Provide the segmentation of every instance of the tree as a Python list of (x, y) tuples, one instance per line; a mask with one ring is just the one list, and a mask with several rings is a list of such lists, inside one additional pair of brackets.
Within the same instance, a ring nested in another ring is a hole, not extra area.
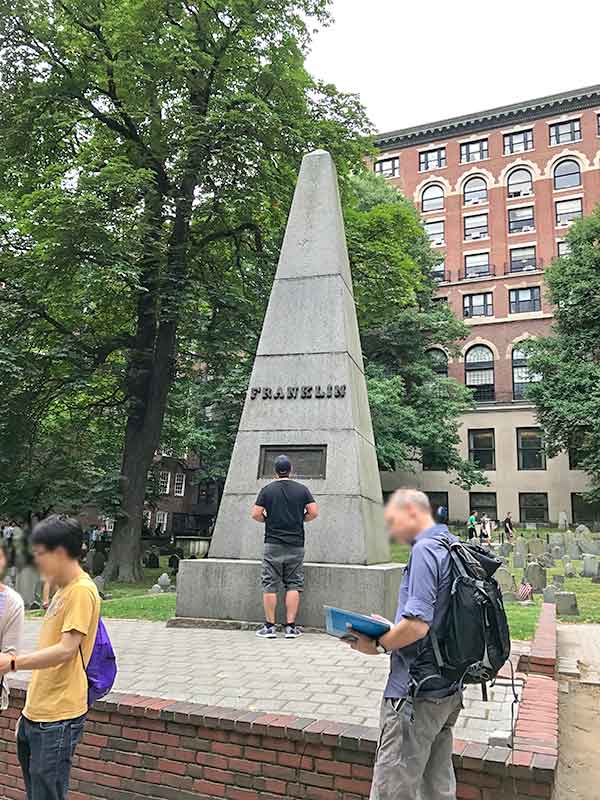
[(342, 178), (363, 157), (367, 122), (358, 100), (310, 78), (304, 67), (310, 20), (326, 21), (328, 0), (195, 0), (112, 0), (0, 0), (0, 45), (4, 61), (0, 95), (0, 195), (2, 307), (12, 306), (34, 336), (28, 352), (40, 349), (55, 396), (70, 397), (77, 386), (82, 406), (104, 418), (107, 407), (120, 409), (123, 443), (120, 476), (120, 505), (106, 576), (133, 581), (139, 574), (140, 529), (148, 469), (159, 443), (170, 390), (186, 365), (179, 348), (198, 314), (199, 333), (189, 340), (202, 358), (219, 350), (215, 335), (205, 349), (200, 332), (218, 333), (227, 324), (248, 320), (254, 285), (269, 286), (276, 238), (265, 231), (281, 231), (302, 152), (325, 145), (336, 158)]
[(554, 261), (544, 274), (549, 298), (556, 308), (551, 336), (530, 341), (522, 345), (529, 355), (528, 366), (530, 373), (541, 380), (530, 383), (526, 396), (535, 402), (539, 421), (543, 429), (547, 452), (551, 457), (573, 446), (577, 453), (579, 467), (589, 474), (591, 485), (587, 495), (589, 500), (600, 500), (600, 206), (591, 215), (575, 224), (568, 235), (570, 253)]

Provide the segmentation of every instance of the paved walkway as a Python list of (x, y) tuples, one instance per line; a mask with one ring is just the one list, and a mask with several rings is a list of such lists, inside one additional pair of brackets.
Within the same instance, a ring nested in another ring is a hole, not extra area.
[[(379, 706), (389, 666), (387, 657), (365, 657), (327, 635), (307, 634), (296, 640), (259, 640), (253, 632), (204, 629), (167, 629), (163, 623), (122, 620), (106, 620), (117, 653), (119, 668), (116, 690), (206, 704), (263, 711), (287, 711), (305, 716), (373, 726), (377, 725)], [(463, 712), (456, 730), (456, 737), (486, 743), (492, 731), (510, 731), (510, 687), (502, 680), (490, 692), (490, 702), (482, 703), (478, 687), (469, 687)], [(26, 626), (26, 649), (35, 647), (40, 620), (28, 620)]]

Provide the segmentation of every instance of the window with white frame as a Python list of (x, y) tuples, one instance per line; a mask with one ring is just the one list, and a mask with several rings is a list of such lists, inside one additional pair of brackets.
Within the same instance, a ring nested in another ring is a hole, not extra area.
[(554, 189), (559, 190), (581, 186), (581, 169), (579, 163), (574, 159), (565, 159), (557, 164), (554, 169), (553, 176)]
[(526, 207), (510, 208), (508, 212), (508, 225), (509, 233), (516, 233), (533, 231), (535, 227), (534, 216), (534, 210), (533, 206), (528, 206)]
[(523, 152), (533, 149), (533, 130), (529, 128), (529, 130), (504, 134), (503, 140), (504, 146), (504, 154), (506, 155)]
[(438, 211), (444, 209), (444, 191), (441, 185), (437, 184), (433, 184), (426, 187), (423, 191), (421, 197), (421, 207), (423, 212)]
[(186, 477), (185, 473), (176, 473), (174, 480), (174, 495), (178, 497), (183, 497), (185, 494), (186, 481)]
[(150, 529), (152, 517), (152, 511), (149, 509), (145, 509), (143, 512), (143, 523), (145, 528)]
[(468, 254), (464, 255), (465, 273), (465, 278), (476, 278), (489, 275), (491, 271), (490, 266), (490, 255), (487, 251), (486, 253)]
[(525, 247), (513, 248), (510, 251), (510, 261), (509, 265), (511, 273), (535, 270), (537, 265), (536, 254), (536, 245), (523, 246)]
[(575, 142), (581, 140), (581, 123), (580, 119), (576, 119), (560, 123), (556, 123), (549, 126), (549, 139), (550, 145), (555, 145)]
[(507, 193), (509, 198), (524, 196), (528, 196), (533, 194), (533, 181), (531, 172), (527, 169), (523, 168), (518, 168), (511, 171), (507, 179)]
[(464, 205), (475, 205), (488, 202), (488, 190), (486, 180), (480, 176), (474, 176), (466, 181), (463, 188), (463, 199)]
[(568, 256), (571, 251), (570, 245), (567, 240), (561, 240), (557, 242), (557, 253), (558, 257)]
[(480, 293), (464, 295), (463, 300), (463, 314), (465, 318), (469, 318), (481, 316), (493, 316), (493, 292), (484, 292)]
[(556, 225), (567, 225), (583, 216), (583, 203), (581, 198), (575, 198), (556, 202), (555, 206), (556, 212)]
[(512, 353), (513, 396), (514, 400), (520, 400), (524, 399), (526, 390), (529, 384), (540, 381), (542, 376), (530, 371), (528, 365), (528, 354), (517, 346), (514, 346)]
[(398, 177), (400, 172), (400, 162), (399, 157), (393, 157), (391, 158), (381, 159), (375, 162), (374, 169), (375, 173), (386, 178)]
[(424, 225), (425, 231), (431, 243), (440, 245), (444, 243), (444, 223), (443, 219), (438, 221), (426, 222)]
[(164, 511), (157, 511), (155, 515), (156, 524), (156, 528), (159, 529), (161, 533), (166, 533), (168, 529), (168, 521), (169, 517), (168, 512)]
[(464, 217), (464, 240), (474, 240), (488, 237), (489, 233), (488, 228), (488, 214), (486, 213)]
[(475, 345), (469, 349), (465, 357), (465, 383), (473, 392), (475, 401), (491, 401), (495, 399), (495, 386), (494, 357), (492, 352), (486, 345)]
[(425, 151), (419, 153), (419, 171), (427, 171), (438, 168), (442, 168), (446, 166), (446, 148), (442, 147)]
[(443, 282), (447, 280), (445, 270), (445, 261), (441, 261), (433, 266), (431, 271), (431, 275), (434, 281), (438, 283)]
[(460, 159), (461, 163), (467, 163), (487, 159), (488, 157), (488, 140), (486, 139), (479, 140), (463, 143), (460, 146)]
[(171, 473), (168, 471), (163, 471), (162, 469), (159, 473), (159, 493), (162, 495), (167, 495), (170, 493), (171, 481)]

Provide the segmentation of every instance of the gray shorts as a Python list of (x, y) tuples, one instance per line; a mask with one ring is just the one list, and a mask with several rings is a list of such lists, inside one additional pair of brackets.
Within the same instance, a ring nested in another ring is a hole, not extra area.
[(283, 589), (288, 590), (302, 591), (304, 586), (304, 547), (289, 547), (281, 544), (271, 543), (265, 543), (262, 567), (262, 588), (264, 593), (277, 593)]

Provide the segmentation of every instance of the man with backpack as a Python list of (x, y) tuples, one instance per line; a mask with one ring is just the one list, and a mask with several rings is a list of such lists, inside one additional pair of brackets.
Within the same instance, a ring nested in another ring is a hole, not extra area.
[(449, 606), (451, 583), (451, 567), (449, 550), (443, 542), (458, 542), (445, 525), (435, 523), (427, 496), (419, 490), (405, 489), (396, 492), (390, 499), (384, 511), (391, 538), (398, 542), (411, 545), (412, 551), (401, 585), (398, 610), (393, 628), (377, 642), (352, 631), (352, 647), (366, 654), (391, 653), (391, 667), (381, 710), (381, 732), (371, 792), (371, 800), (456, 800), (456, 784), (452, 761), (452, 729), (462, 708), (462, 692), (455, 681), (438, 677), (424, 685), (416, 699), (412, 693), (412, 669), (422, 653), (422, 645), (430, 630), (440, 628)]
[(28, 689), (26, 703), (17, 728), (17, 751), (24, 778), (28, 800), (63, 800), (67, 797), (72, 757), (81, 737), (89, 703), (88, 691), (90, 687), (86, 670), (95, 648), (100, 616), (100, 599), (96, 586), (79, 564), (83, 538), (81, 526), (76, 519), (54, 515), (37, 524), (32, 532), (31, 544), (36, 563), (44, 580), (49, 581), (57, 589), (44, 618), (39, 639), (39, 649), (32, 654), (0, 655), (0, 673), (33, 670), (33, 676)]

